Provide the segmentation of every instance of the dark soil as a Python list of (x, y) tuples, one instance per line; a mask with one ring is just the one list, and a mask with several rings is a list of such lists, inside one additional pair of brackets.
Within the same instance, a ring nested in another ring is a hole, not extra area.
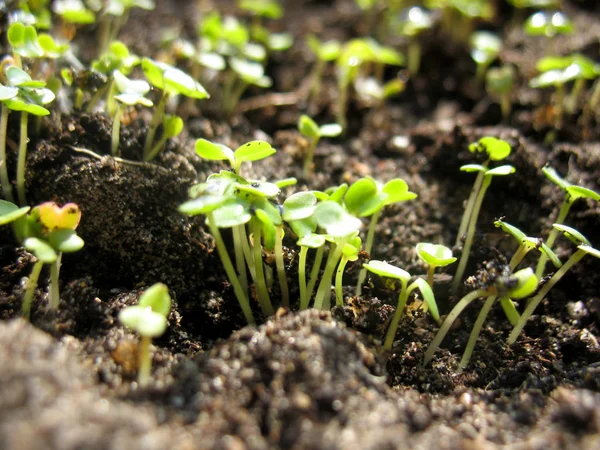
[[(184, 131), (151, 163), (138, 163), (149, 120), (143, 112), (121, 131), (122, 162), (110, 157), (111, 118), (101, 113), (53, 114), (29, 146), (27, 174), (29, 204), (76, 202), (83, 210), (78, 233), (87, 243), (82, 251), (64, 256), (61, 272), (61, 304), (58, 312), (46, 310), (47, 273), (43, 270), (29, 323), (19, 318), (24, 278), (29, 275), (34, 258), (18, 246), (8, 226), (0, 230), (0, 449), (438, 449), (517, 449), (600, 448), (600, 260), (587, 256), (544, 299), (514, 346), (505, 344), (511, 328), (500, 308), (491, 311), (469, 365), (462, 373), (456, 369), (479, 309), (473, 305), (464, 312), (428, 367), (422, 367), (423, 355), (439, 326), (412, 303), (400, 326), (392, 352), (384, 352), (380, 344), (397, 299), (397, 291), (373, 278), (360, 299), (352, 296), (360, 262), (351, 265), (345, 278), (347, 305), (329, 311), (296, 312), (298, 294), (294, 239), (288, 234), (291, 310), (279, 309), (273, 318), (259, 317), (257, 303), (252, 305), (260, 326), (247, 327), (202, 217), (183, 217), (176, 208), (187, 199), (188, 187), (225, 166), (201, 160), (193, 151), (195, 139), (200, 137), (235, 147), (253, 139), (267, 139), (279, 150), (273, 157), (244, 168), (254, 178), (274, 180), (295, 176), (301, 181), (294, 189), (323, 189), (369, 175), (382, 181), (401, 176), (419, 198), (385, 209), (371, 256), (393, 263), (418, 276), (426, 271), (413, 249), (418, 242), (453, 243), (474, 176), (458, 171), (461, 165), (474, 162), (467, 145), (486, 135), (506, 139), (514, 150), (508, 161), (517, 169), (514, 175), (495, 179), (483, 205), (469, 275), (488, 262), (509, 259), (515, 244), (492, 225), (501, 216), (531, 235), (546, 236), (564, 195), (545, 178), (540, 169), (547, 163), (575, 183), (600, 191), (600, 129), (594, 119), (578, 114), (566, 117), (562, 128), (556, 130), (544, 115), (551, 95), (527, 88), (526, 75), (535, 73), (534, 62), (548, 51), (599, 55), (600, 12), (594, 2), (564, 2), (578, 32), (545, 41), (522, 35), (514, 10), (503, 3), (498, 20), (489, 26), (506, 37), (502, 59), (517, 66), (521, 75), (513, 95), (513, 113), (503, 121), (498, 105), (473, 82), (474, 66), (467, 47), (452, 41), (439, 27), (425, 35), (422, 69), (400, 96), (372, 110), (351, 102), (347, 136), (318, 145), (315, 176), (308, 184), (302, 177), (302, 153), (306, 144), (295, 128), (298, 115), (310, 108), (320, 122), (332, 121), (332, 102), (337, 95), (333, 71), (326, 76), (321, 101), (309, 106), (306, 101), (307, 76), (313, 64), (302, 38), (313, 32), (324, 38), (348, 39), (369, 32), (369, 25), (351, 1), (286, 1), (286, 17), (273, 27), (292, 32), (297, 39), (292, 50), (274, 56), (267, 70), (275, 85), (268, 93), (250, 89), (232, 120), (222, 119), (216, 101), (201, 103), (202, 114), (190, 114)], [(116, 320), (120, 310), (137, 302), (143, 289), (159, 281), (168, 285), (174, 302), (166, 334), (154, 341), (153, 379), (148, 389), (136, 384), (137, 337)], [(191, 38), (205, 2), (159, 1), (155, 12), (133, 12), (121, 38), (140, 56), (157, 52), (161, 27), (179, 25), (183, 34)], [(600, 204), (583, 201), (574, 204), (567, 222), (600, 246)], [(451, 269), (436, 276), (436, 297), (443, 315), (459, 300), (448, 295)], [(83, 62), (94, 57), (94, 34), (83, 29), (77, 36)], [(564, 260), (574, 251), (568, 240), (558, 240), (557, 254)], [(295, 104), (276, 105), (279, 93), (295, 94)], [(9, 125), (9, 142), (19, 142), (16, 116)], [(215, 2), (222, 11), (235, 12), (233, 2)], [(14, 167), (17, 151), (9, 147), (8, 166)], [(279, 292), (274, 288), (271, 295), (277, 305)]]

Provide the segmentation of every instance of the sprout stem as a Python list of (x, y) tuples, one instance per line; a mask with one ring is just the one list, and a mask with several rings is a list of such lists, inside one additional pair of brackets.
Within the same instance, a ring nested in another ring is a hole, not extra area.
[(0, 123), (0, 162), (4, 162), (0, 166), (0, 181), (4, 198), (14, 204), (14, 199), (12, 191), (12, 186), (8, 174), (6, 154), (7, 127), (9, 111), (9, 108), (2, 104), (1, 108)]
[(303, 167), (303, 176), (306, 180), (312, 175), (313, 171), (313, 164), (314, 154), (320, 138), (318, 137), (311, 139), (310, 144), (305, 157)]
[(59, 275), (61, 263), (62, 256), (62, 252), (58, 252), (57, 258), (50, 266), (50, 301), (49, 303), (50, 309), (57, 310), (60, 303), (59, 280)]
[(421, 57), (422, 51), (420, 42), (416, 39), (412, 39), (409, 44), (408, 48), (407, 57), (407, 66), (409, 73), (413, 76), (417, 74), (419, 70), (421, 63)]
[[(373, 214), (371, 218), (364, 248), (364, 251), (370, 255), (372, 249), (376, 228), (383, 207)], [(367, 269), (363, 267), (359, 273), (356, 291), (356, 296), (360, 296), (362, 293), (362, 286), (366, 278), (367, 273)]]
[(342, 256), (337, 268), (335, 280), (336, 306), (344, 306), (343, 289), (343, 274), (348, 261), (349, 261), (346, 256)]
[(35, 264), (29, 277), (26, 284), (26, 290), (23, 298), (22, 309), (21, 314), (24, 319), (30, 320), (31, 306), (35, 290), (37, 286), (40, 273), (43, 266), (43, 261), (38, 260)]
[(469, 362), (484, 323), (493, 305), (497, 298), (498, 297), (494, 295), (488, 297), (480, 311), (470, 334), (468, 342), (460, 362), (459, 365), (459, 372), (467, 366)]
[(537, 295), (530, 300), (527, 305), (518, 322), (511, 332), (507, 342), (509, 345), (513, 345), (516, 341), (519, 335), (523, 329), (527, 321), (531, 316), (535, 309), (555, 284), (568, 272), (570, 268), (580, 260), (587, 254), (585, 250), (578, 249), (549, 280), (540, 290)]
[[(459, 246), (461, 240), (466, 233), (470, 217), (471, 217), (474, 204), (475, 200), (483, 182), (484, 174), (483, 172), (479, 172), (477, 176), (466, 205), (463, 214), (457, 235), (455, 246)], [(487, 167), (489, 160), (482, 165)]]
[[(559, 211), (558, 217), (554, 223), (561, 225), (564, 221), (573, 203), (567, 194)], [(542, 251), (536, 267), (536, 276), (539, 280), (543, 277), (548, 259), (547, 255)], [(559, 230), (558, 230), (553, 227), (550, 232), (546, 240), (546, 244), (551, 250), (554, 243), (559, 234)]]
[(333, 273), (338, 262), (342, 254), (343, 248), (345, 242), (341, 240), (337, 242), (333, 250), (330, 249), (329, 256), (316, 294), (314, 306), (315, 309), (327, 310), (330, 309), (331, 291)]
[(387, 333), (385, 339), (383, 348), (386, 350), (391, 350), (400, 320), (401, 319), (408, 300), (409, 292), (410, 292), (407, 288), (407, 281), (401, 278), (401, 290), (398, 299), (397, 307), (391, 322)]
[(308, 247), (301, 245), (299, 257), (298, 274), (299, 280), (300, 300), (300, 304), (299, 309), (302, 310), (307, 309), (308, 305), (307, 289), (306, 280), (306, 259), (308, 251)]
[(325, 61), (321, 59), (317, 56), (317, 60), (312, 71), (311, 76), (311, 87), (309, 97), (309, 105), (316, 101), (319, 96), (321, 89), (321, 81), (322, 75), (325, 65)]
[(165, 108), (169, 98), (169, 94), (165, 91), (163, 91), (159, 102), (153, 116), (146, 138), (144, 148), (144, 161), (148, 161), (152, 150), (152, 146), (156, 132), (158, 127), (161, 123), (164, 115)]
[(474, 300), (481, 297), (487, 297), (493, 294), (483, 289), (478, 289), (467, 294), (459, 301), (445, 319), (441, 327), (431, 343), (424, 356), (423, 366), (427, 365), (431, 360), (435, 352), (439, 347), (454, 322), (465, 308)]
[(120, 131), (121, 118), (123, 111), (123, 106), (119, 103), (117, 107), (113, 121), (112, 133), (111, 152), (112, 156), (119, 156)]
[(138, 363), (139, 367), (138, 372), (138, 384), (140, 387), (144, 387), (148, 385), (150, 380), (152, 360), (151, 356), (150, 351), (151, 342), (152, 338), (148, 336), (142, 336), (139, 345)]
[(25, 111), (21, 111), (20, 132), (20, 140), (18, 153), (17, 176), (17, 191), (19, 203), (20, 206), (25, 206), (27, 202), (26, 200), (25, 185), (25, 172), (28, 138), (27, 134), (28, 116), (29, 114)]
[(219, 229), (214, 223), (212, 212), (207, 214), (207, 221), (211, 234), (215, 240), (215, 244), (228, 278), (233, 288), (246, 320), (248, 324), (253, 325), (255, 324), (248, 298), (244, 292), (243, 288), (236, 274), (234, 267), (228, 254)]
[(239, 276), (240, 282), (245, 293), (249, 292), (248, 291), (248, 284), (246, 262), (245, 262), (240, 232), (240, 228), (244, 228), (244, 225), (238, 225), (232, 228), (232, 230), (237, 272)]
[(315, 257), (311, 270), (310, 277), (307, 287), (306, 293), (306, 297), (307, 307), (312, 296), (321, 267), (325, 249), (325, 245), (318, 248)]
[(285, 307), (289, 307), (289, 292), (287, 279), (283, 255), (283, 243), (282, 243), (284, 232), (282, 225), (276, 227), (275, 254), (277, 273), (281, 291), (281, 305)]
[(262, 247), (261, 243), (262, 235), (262, 228), (259, 220), (254, 220), (252, 231), (253, 231), (253, 248), (256, 276), (256, 288), (261, 309), (265, 316), (269, 316), (275, 314), (270, 300), (266, 283), (262, 255)]

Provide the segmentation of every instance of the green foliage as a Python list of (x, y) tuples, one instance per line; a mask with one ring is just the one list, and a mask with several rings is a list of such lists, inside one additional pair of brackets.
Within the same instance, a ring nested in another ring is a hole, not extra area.
[(488, 67), (498, 56), (502, 47), (502, 40), (496, 35), (487, 31), (476, 31), (470, 36), (471, 55), (477, 66), (477, 71), (476, 76), (479, 81), (483, 80), (485, 76)]
[(314, 153), (319, 142), (322, 137), (335, 137), (340, 135), (343, 131), (341, 126), (335, 123), (327, 124), (319, 126), (310, 116), (304, 114), (300, 116), (297, 127), (301, 134), (308, 138), (310, 141), (308, 149), (305, 156), (303, 168), (303, 174), (305, 178), (309, 178), (312, 174)]
[(64, 21), (80, 25), (92, 24), (96, 21), (96, 16), (94, 12), (86, 7), (82, 0), (55, 0), (52, 4), (52, 9), (54, 13), (60, 16)]
[(538, 11), (529, 17), (524, 24), (524, 31), (531, 36), (541, 36), (552, 37), (561, 34), (570, 34), (574, 32), (574, 26), (572, 21), (562, 12), (552, 12)]
[(0, 226), (8, 224), (15, 221), (23, 216), (29, 212), (30, 208), (29, 206), (25, 206), (20, 208), (16, 205), (8, 201), (0, 200)]
[(511, 101), (511, 95), (513, 88), (515, 77), (515, 71), (512, 65), (507, 64), (500, 67), (489, 68), (486, 73), (486, 92), (492, 97), (499, 99), (502, 111), (503, 118), (507, 119), (510, 114), (512, 106)]

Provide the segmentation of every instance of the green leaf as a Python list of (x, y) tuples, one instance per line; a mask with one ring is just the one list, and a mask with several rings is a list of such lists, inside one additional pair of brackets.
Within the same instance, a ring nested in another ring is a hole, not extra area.
[[(348, 187), (347, 183), (343, 183), (343, 184), (337, 187), (328, 189), (328, 191), (332, 190), (329, 194), (328, 200), (341, 204), (343, 198), (348, 189)], [(314, 194), (318, 197), (317, 193)]]
[(572, 184), (568, 182), (564, 179), (557, 173), (555, 169), (549, 166), (545, 166), (542, 170), (543, 173), (547, 178), (566, 192), (566, 191)]
[(38, 37), (38, 42), (43, 51), (43, 56), (47, 58), (55, 59), (60, 57), (64, 55), (70, 48), (69, 44), (57, 44), (52, 36), (46, 33), (41, 33)]
[(417, 255), (426, 263), (432, 267), (443, 267), (455, 262), (457, 258), (453, 256), (451, 249), (443, 245), (427, 243), (419, 243), (416, 245)]
[(411, 277), (409, 273), (402, 269), (383, 261), (376, 260), (372, 260), (362, 266), (371, 272), (383, 277), (387, 277), (402, 280), (407, 283)]
[(502, 229), (505, 232), (511, 235), (521, 243), (527, 236), (520, 230), (516, 227), (508, 223), (504, 222), (500, 220), (496, 220), (494, 223), (495, 226)]
[(170, 115), (168, 114), (164, 116), (163, 121), (164, 136), (168, 138), (173, 138), (177, 136), (182, 132), (184, 127), (184, 123), (182, 118), (176, 115)]
[(222, 160), (228, 160), (232, 166), (236, 165), (235, 164), (235, 158), (233, 150), (226, 146), (222, 144), (216, 144), (201, 138), (196, 141), (195, 146), (195, 150), (198, 155), (202, 158), (209, 160), (221, 161)]
[(310, 233), (306, 234), (297, 241), (297, 245), (315, 249), (315, 248), (319, 248), (323, 246), (326, 240), (324, 236), (319, 234)]
[(546, 244), (542, 242), (540, 246), (540, 251), (544, 252), (548, 258), (556, 268), (560, 268), (562, 265), (562, 263), (558, 257)]
[(358, 180), (349, 187), (344, 197), (344, 204), (350, 213), (358, 217), (366, 217), (372, 215), (383, 208), (384, 205), (387, 204), (388, 194), (379, 191), (377, 184), (371, 177), (366, 177)]
[(517, 285), (509, 290), (509, 295), (511, 298), (518, 299), (524, 298), (532, 294), (536, 290), (538, 285), (538, 281), (532, 268), (527, 268), (519, 271), (513, 274), (513, 277), (517, 279)]
[(239, 0), (239, 8), (252, 12), (256, 15), (270, 19), (277, 19), (281, 18), (283, 14), (283, 10), (281, 6), (277, 0)]
[(356, 231), (362, 226), (362, 222), (357, 218), (345, 212), (342, 206), (334, 201), (325, 201), (317, 205), (314, 213), (314, 217), (319, 227), (323, 228), (327, 234), (336, 237), (345, 237)]
[(57, 253), (50, 244), (36, 237), (28, 237), (23, 241), (23, 245), (26, 250), (32, 253), (41, 261), (46, 264), (53, 263), (57, 258)]
[(336, 123), (332, 123), (330, 124), (325, 124), (319, 127), (319, 133), (321, 137), (336, 137), (340, 135), (342, 133), (343, 129), (341, 125)]
[(272, 33), (268, 36), (267, 45), (270, 51), (284, 51), (292, 47), (294, 41), (293, 37), (290, 33), (283, 32), (279, 33)]
[(311, 117), (303, 113), (298, 120), (298, 129), (302, 135), (314, 140), (319, 139), (321, 135), (319, 126), (316, 123)]
[(472, 48), (471, 55), (474, 61), (478, 64), (490, 64), (498, 55), (502, 46), (502, 41), (496, 34), (486, 31), (475, 31), (470, 38), (470, 44)]
[(8, 40), (14, 51), (22, 57), (31, 58), (39, 58), (43, 56), (44, 52), (38, 41), (37, 32), (33, 26), (29, 25), (26, 26), (18, 22), (13, 24), (8, 28), (7, 35)]
[(336, 40), (332, 40), (321, 43), (316, 37), (311, 35), (312, 36), (308, 36), (306, 41), (308, 46), (313, 52), (319, 60), (326, 61), (332, 61), (336, 60), (339, 56), (341, 52), (341, 46), (340, 42)]
[(227, 198), (221, 195), (205, 195), (188, 201), (182, 204), (178, 208), (179, 212), (193, 216), (195, 215), (206, 214), (220, 207), (227, 199)]
[(556, 224), (556, 223), (551, 226), (564, 234), (566, 238), (567, 238), (577, 245), (581, 245), (582, 244), (590, 246), (591, 245), (587, 238), (584, 236), (577, 230), (571, 227), (561, 224)]
[(38, 116), (44, 116), (50, 114), (49, 110), (41, 106), (33, 104), (27, 102), (23, 99), (19, 97), (15, 97), (5, 101), (6, 106), (10, 109), (16, 111), (24, 111), (31, 114)]
[(285, 200), (283, 204), (283, 212), (282, 217), (286, 222), (304, 219), (311, 216), (313, 214), (316, 207), (317, 199), (313, 192), (299, 192), (292, 195)]
[(561, 12), (553, 12), (539, 11), (528, 17), (524, 25), (524, 30), (528, 35), (537, 36), (541, 35), (549, 37), (555, 36), (557, 34), (569, 34), (574, 32), (574, 27), (572, 22), (566, 15)]
[(482, 138), (477, 142), (470, 145), (468, 150), (472, 153), (481, 153), (485, 152), (490, 160), (495, 161), (499, 161), (504, 159), (510, 155), (511, 151), (510, 145), (505, 141), (492, 137), (487, 136)]
[(277, 196), (280, 192), (279, 188), (276, 184), (262, 181), (253, 180), (248, 183), (238, 183), (234, 185), (236, 189), (241, 192), (245, 192), (258, 197), (265, 198), (273, 198)]
[(0, 225), (5, 225), (14, 221), (24, 216), (29, 212), (30, 208), (29, 206), (22, 207), (20, 208), (16, 205), (10, 202), (4, 200), (0, 200)]
[(11, 98), (15, 97), (18, 93), (18, 88), (14, 87), (7, 87), (1, 84), (0, 85), (0, 102), (2, 102)]
[(196, 81), (189, 75), (177, 68), (162, 62), (152, 60), (148, 58), (142, 58), (142, 68), (147, 78), (152, 85), (170, 94), (178, 94), (197, 99), (204, 99), (210, 97), (202, 85)]
[(277, 152), (268, 142), (259, 140), (258, 140), (248, 142), (237, 148), (234, 152), (234, 158), (238, 164), (245, 161), (254, 161), (261, 160)]
[(514, 173), (516, 170), (513, 166), (509, 165), (504, 165), (488, 170), (484, 173), (486, 177), (493, 176), (505, 176)]
[(171, 308), (171, 298), (167, 286), (162, 283), (156, 283), (144, 291), (139, 300), (138, 305), (142, 307), (150, 307), (152, 311), (165, 317), (169, 315)]
[(160, 336), (165, 332), (167, 325), (167, 319), (164, 315), (154, 312), (150, 306), (145, 307), (138, 305), (137, 305), (124, 308), (119, 314), (119, 321), (127, 327), (137, 332), (142, 336), (147, 337), (156, 337)]
[(460, 167), (460, 170), (466, 172), (470, 173), (473, 172), (486, 172), (487, 168), (483, 166), (478, 164), (468, 164)]
[(431, 287), (429, 285), (425, 280), (421, 278), (417, 278), (411, 285), (410, 290), (414, 284), (418, 287), (428, 308), (430, 314), (436, 322), (439, 322), (440, 318), (438, 309), (434, 294)]
[(276, 186), (282, 189), (286, 187), (292, 186), (297, 184), (297, 179), (293, 177), (289, 177), (275, 182)]
[(295, 234), (300, 238), (315, 232), (317, 228), (317, 224), (314, 216), (310, 216), (304, 219), (292, 221), (287, 222), (287, 223)]
[(583, 198), (590, 199), (596, 201), (600, 200), (600, 195), (594, 191), (580, 186), (570, 186), (566, 188), (566, 189), (570, 202), (572, 202), (578, 199)]
[(220, 228), (230, 228), (235, 226), (242, 225), (250, 221), (251, 215), (243, 205), (239, 203), (230, 203), (219, 207), (213, 211), (212, 215), (215, 225)]
[(600, 251), (588, 245), (585, 245), (583, 244), (578, 246), (578, 249), (583, 251), (590, 255), (591, 255), (597, 258), (600, 258)]
[(95, 22), (95, 15), (91, 10), (87, 9), (81, 0), (55, 0), (52, 4), (52, 8), (55, 13), (63, 18), (63, 20), (76, 24), (90, 24)]
[(82, 238), (78, 236), (73, 229), (58, 229), (58, 230), (51, 232), (48, 237), (50, 245), (58, 252), (70, 253), (78, 251), (84, 246), (84, 242)]
[(389, 181), (383, 186), (382, 191), (388, 195), (386, 204), (390, 204), (404, 201), (408, 201), (417, 198), (417, 194), (410, 191), (408, 185), (403, 179), (397, 178)]
[(272, 85), (272, 80), (264, 74), (264, 68), (262, 64), (258, 62), (245, 60), (241, 58), (231, 57), (229, 60), (229, 64), (232, 70), (245, 82), (249, 84), (256, 85), (260, 87), (267, 88)]

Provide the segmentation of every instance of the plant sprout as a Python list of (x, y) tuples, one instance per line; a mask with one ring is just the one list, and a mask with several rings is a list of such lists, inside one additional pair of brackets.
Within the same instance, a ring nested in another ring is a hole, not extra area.
[(408, 38), (409, 40), (407, 54), (407, 68), (410, 74), (415, 75), (418, 73), (421, 63), (422, 48), (418, 38), (419, 35), (433, 26), (432, 13), (423, 8), (417, 6), (413, 6), (404, 10), (399, 16), (398, 20), (392, 24), (393, 28), (397, 30), (399, 34)]
[[(417, 198), (417, 194), (410, 191), (406, 182), (399, 178), (393, 179), (382, 185), (369, 177), (365, 177), (352, 184), (345, 193), (344, 199), (344, 203), (349, 212), (357, 217), (367, 217), (371, 216), (371, 219), (365, 245), (365, 252), (370, 253), (372, 248), (377, 224), (382, 211), (385, 206), (395, 203), (407, 201)], [(360, 297), (362, 290), (362, 285), (366, 277), (366, 271), (364, 268), (359, 274), (357, 285), (356, 295)]]
[(86, 7), (82, 0), (56, 0), (52, 2), (52, 8), (53, 12), (61, 17), (65, 21), (73, 24), (84, 25), (94, 23), (96, 18), (94, 12)]
[(158, 127), (162, 122), (166, 105), (169, 99), (173, 95), (181, 95), (195, 99), (204, 99), (209, 98), (209, 95), (201, 84), (197, 82), (190, 76), (184, 72), (166, 63), (155, 61), (149, 58), (142, 59), (142, 68), (149, 82), (155, 87), (161, 90), (162, 94), (152, 119), (148, 133), (146, 137), (144, 148), (144, 161), (148, 161), (152, 155), (155, 144), (154, 139)]
[(7, 128), (8, 122), (9, 108), (6, 104), (6, 101), (16, 96), (19, 91), (17, 87), (8, 87), (0, 84), (0, 102), (2, 102), (0, 117), (0, 182), (3, 194), (5, 199), (12, 203), (14, 200), (12, 192), (12, 186), (8, 175), (6, 153)]
[(141, 388), (147, 386), (150, 380), (152, 361), (150, 350), (152, 338), (161, 336), (165, 332), (167, 325), (167, 318), (171, 309), (171, 298), (169, 294), (167, 286), (161, 283), (156, 283), (145, 291), (141, 296), (137, 305), (127, 307), (120, 311), (119, 316), (119, 321), (127, 327), (137, 332), (142, 337), (138, 349), (138, 383)]
[(490, 64), (497, 58), (502, 46), (502, 40), (496, 35), (487, 31), (476, 31), (470, 36), (471, 55), (473, 59), (477, 64), (476, 79), (480, 82), (484, 80), (486, 72)]
[[(588, 199), (596, 201), (600, 201), (600, 194), (594, 191), (581, 186), (573, 185), (561, 177), (552, 167), (546, 166), (542, 170), (545, 176), (565, 192), (565, 197), (559, 211), (555, 224), (561, 226), (564, 222), (567, 215), (572, 205), (579, 199)], [(542, 254), (536, 267), (536, 276), (540, 279), (544, 274), (545, 268), (548, 258), (545, 254)], [(551, 250), (555, 241), (562, 229), (554, 226), (546, 240), (546, 244)]]
[(433, 288), (434, 274), (436, 267), (444, 267), (455, 262), (457, 258), (452, 255), (452, 250), (445, 246), (437, 244), (425, 243), (417, 243), (416, 248), (417, 254), (421, 260), (427, 264), (428, 268), (428, 272), (427, 283)]
[(539, 11), (530, 16), (525, 22), (524, 27), (524, 31), (531, 36), (540, 36), (553, 37), (560, 34), (570, 34), (574, 32), (573, 22), (562, 12), (553, 12)]
[(122, 27), (127, 21), (131, 9), (135, 7), (149, 11), (155, 9), (155, 2), (152, 0), (109, 0), (106, 5), (102, 10), (103, 16), (100, 22), (98, 43), (99, 41), (101, 52), (105, 50), (110, 42), (117, 38), (119, 32)]
[(227, 116), (230, 116), (234, 111), (241, 97), (250, 84), (256, 86), (263, 88), (268, 88), (272, 86), (272, 79), (265, 74), (263, 65), (258, 62), (231, 56), (229, 59), (229, 65), (231, 69), (228, 80), (224, 88), (223, 99), (223, 108)]
[(499, 100), (501, 109), (502, 115), (505, 120), (509, 117), (512, 108), (511, 97), (511, 93), (513, 92), (513, 88), (515, 76), (515, 71), (512, 65), (507, 64), (500, 67), (489, 68), (486, 73), (486, 89), (489, 95)]
[[(116, 89), (119, 93), (114, 97), (118, 102), (118, 106), (113, 119), (112, 138), (112, 143), (111, 152), (113, 156), (119, 156), (119, 143), (121, 118), (123, 111), (123, 105), (132, 106), (139, 104), (148, 107), (153, 106), (153, 102), (145, 97), (150, 89), (150, 85), (146, 82), (142, 80), (132, 80), (128, 78), (118, 70), (113, 73)], [(152, 150), (149, 160), (159, 151), (162, 145), (160, 145), (154, 154)], [(162, 140), (159, 144), (163, 144)]]
[(34, 254), (38, 261), (35, 263), (26, 286), (22, 307), (22, 317), (30, 318), (31, 303), (43, 264), (50, 264), (50, 300), (49, 305), (51, 309), (57, 309), (60, 303), (59, 282), (59, 275), (62, 253), (69, 253), (78, 251), (84, 246), (84, 242), (75, 232), (81, 217), (81, 212), (78, 206), (73, 203), (66, 204), (61, 208), (53, 202), (46, 202), (32, 209), (29, 214), (21, 217), (15, 221), (13, 225), (16, 236), (26, 250)]
[(315, 150), (319, 142), (322, 137), (335, 137), (340, 135), (343, 131), (341, 125), (333, 123), (318, 126), (314, 120), (307, 115), (304, 114), (300, 116), (297, 127), (301, 134), (308, 138), (310, 142), (308, 149), (305, 156), (303, 167), (303, 176), (307, 179), (310, 177), (313, 171), (313, 161)]
[(439, 315), (434, 295), (428, 283), (421, 278), (417, 278), (412, 284), (408, 284), (411, 278), (410, 274), (402, 269), (385, 262), (376, 260), (373, 260), (363, 265), (364, 268), (382, 277), (387, 277), (400, 280), (401, 284), (401, 288), (396, 309), (385, 338), (383, 348), (388, 351), (391, 350), (397, 330), (409, 297), (410, 293), (416, 289), (419, 289), (428, 307), (429, 313), (439, 323)]
[(535, 296), (530, 300), (525, 309), (518, 322), (510, 333), (507, 343), (513, 345), (529, 319), (538, 305), (548, 293), (573, 266), (585, 256), (590, 255), (600, 259), (600, 251), (592, 247), (589, 241), (583, 235), (573, 228), (564, 225), (554, 224), (553, 228), (563, 233), (566, 237), (577, 245), (577, 250), (546, 283)]
[(322, 42), (316, 37), (311, 35), (306, 40), (307, 45), (314, 54), (316, 58), (310, 77), (311, 83), (309, 98), (311, 102), (319, 97), (321, 89), (321, 81), (326, 64), (334, 61), (338, 58), (341, 52), (341, 45), (339, 41), (333, 40)]

